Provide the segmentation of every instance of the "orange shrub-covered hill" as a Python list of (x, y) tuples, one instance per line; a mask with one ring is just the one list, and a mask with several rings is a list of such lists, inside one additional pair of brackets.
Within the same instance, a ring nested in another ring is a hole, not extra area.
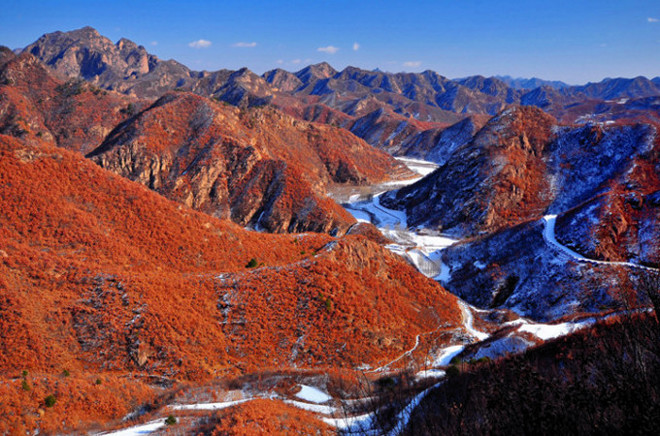
[[(107, 172), (74, 152), (48, 146), (28, 147), (12, 137), (0, 136), (0, 289), (0, 367), (4, 371), (28, 370), (59, 371), (63, 369), (143, 370), (174, 378), (202, 378), (256, 365), (346, 365), (375, 362), (410, 348), (416, 334), (435, 328), (440, 321), (456, 325), (460, 316), (455, 299), (400, 259), (361, 237), (350, 237), (330, 251), (330, 237), (318, 234), (292, 236), (255, 233), (177, 205), (138, 185)], [(264, 265), (253, 271), (245, 266)]]

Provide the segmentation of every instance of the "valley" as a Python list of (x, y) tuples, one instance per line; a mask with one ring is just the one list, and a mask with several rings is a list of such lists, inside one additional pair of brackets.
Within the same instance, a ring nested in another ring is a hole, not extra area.
[(660, 278), (660, 79), (613, 78), (579, 86), (551, 80), (472, 76), (452, 80), (433, 71), (392, 73), (347, 66), (341, 71), (322, 61), (292, 72), (279, 68), (257, 75), (248, 69), (195, 71), (174, 60), (162, 60), (125, 37), (115, 43), (92, 27), (46, 34), (21, 49), (0, 49), (0, 434), (368, 434), (459, 434), (466, 428), (482, 434), (499, 427), (493, 411), (514, 422), (502, 405), (551, 430), (560, 424), (561, 402), (587, 408), (606, 393), (621, 397), (600, 408), (613, 432), (647, 427), (628, 409), (634, 385), (650, 405), (649, 426), (655, 418), (653, 381), (660, 361), (657, 345)]

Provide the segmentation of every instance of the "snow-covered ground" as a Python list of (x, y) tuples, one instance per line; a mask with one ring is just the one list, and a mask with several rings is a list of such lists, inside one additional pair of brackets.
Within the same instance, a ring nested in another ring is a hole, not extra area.
[(658, 271), (657, 269), (629, 262), (615, 261), (605, 261), (588, 258), (558, 242), (555, 235), (555, 227), (557, 215), (547, 215), (543, 218), (544, 222), (544, 227), (543, 236), (547, 243), (564, 253), (576, 261), (595, 264), (619, 266), (623, 266), (650, 271)]
[(295, 396), (303, 400), (314, 403), (320, 404), (328, 402), (332, 399), (328, 394), (313, 386), (301, 385), (301, 389)]
[(152, 433), (160, 429), (165, 426), (165, 418), (161, 418), (163, 419), (156, 420), (143, 424), (111, 432), (98, 433), (97, 436), (136, 436), (148, 434)]
[[(399, 188), (416, 182), (419, 178), (409, 180), (381, 185), (375, 192), (365, 195), (356, 194), (349, 197), (348, 202), (343, 204), (344, 208), (354, 216), (358, 222), (367, 222), (375, 225), (387, 237), (394, 242), (386, 247), (405, 258), (413, 264), (424, 274), (429, 277), (438, 276), (442, 271), (439, 255), (439, 251), (455, 243), (456, 240), (440, 235), (426, 229), (412, 230), (408, 229), (406, 212), (390, 209), (380, 204), (380, 196), (389, 190)], [(421, 160), (404, 158), (396, 158), (415, 172), (422, 176), (432, 173), (437, 167), (436, 163)]]

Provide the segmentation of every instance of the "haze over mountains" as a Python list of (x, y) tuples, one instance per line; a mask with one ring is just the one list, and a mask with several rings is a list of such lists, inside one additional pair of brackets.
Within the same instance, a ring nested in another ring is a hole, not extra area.
[[(594, 328), (609, 345), (622, 317), (632, 326), (657, 326), (651, 304), (660, 301), (649, 282), (660, 275), (660, 78), (617, 78), (578, 86), (535, 79), (474, 76), (451, 80), (435, 72), (391, 73), (348, 67), (340, 72), (324, 62), (293, 72), (277, 69), (258, 75), (246, 69), (196, 72), (173, 60), (163, 61), (126, 38), (114, 43), (89, 26), (76, 31), (46, 34), (18, 53), (0, 48), (0, 373), (0, 432), (102, 431), (121, 424), (122, 417), (137, 426), (152, 418), (159, 429), (170, 412), (183, 422), (176, 431), (233, 434), (224, 418), (240, 424), (300, 433), (351, 430), (356, 421), (374, 434), (411, 430), (412, 409), (430, 392), (438, 392), (437, 379), (473, 381), (472, 368), (506, 369), (515, 355), (571, 331)], [(616, 347), (645, 347), (642, 376), (660, 365), (655, 350), (641, 334)], [(558, 363), (580, 340), (571, 339), (552, 365), (571, 369), (560, 378), (570, 384), (578, 369)], [(612, 411), (609, 417), (613, 429), (635, 424), (636, 417)], [(206, 415), (198, 409), (226, 407), (227, 415)], [(101, 408), (90, 407), (93, 395), (103, 396)], [(627, 396), (628, 378), (615, 391)], [(350, 202), (352, 214), (333, 199)]]

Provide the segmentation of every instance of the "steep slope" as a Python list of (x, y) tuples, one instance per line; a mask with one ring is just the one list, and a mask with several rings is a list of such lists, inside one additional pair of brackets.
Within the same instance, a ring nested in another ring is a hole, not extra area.
[(540, 216), (549, 203), (551, 186), (545, 177), (546, 165), (542, 158), (543, 151), (552, 134), (551, 129), (556, 121), (539, 109), (528, 107), (513, 107), (490, 120), (471, 142), (458, 148), (444, 164), (433, 173), (416, 183), (383, 196), (381, 202), (390, 208), (407, 210), (409, 225), (433, 227), (451, 235), (463, 236), (496, 230), (525, 220), (532, 216)]
[(483, 127), (490, 117), (474, 115), (466, 118), (457, 123), (445, 128), (435, 128), (422, 131), (416, 134), (407, 136), (401, 144), (402, 154), (406, 156), (434, 162), (440, 165), (445, 164), (455, 150), (470, 142), (476, 133)]
[[(659, 140), (656, 135), (653, 142), (644, 142), (647, 147), (639, 154), (634, 156), (631, 162), (620, 176), (609, 181), (605, 192), (569, 211), (558, 219), (556, 229), (557, 239), (574, 250), (589, 258), (607, 261), (626, 261), (657, 268), (660, 264), (660, 247), (657, 236), (660, 229), (660, 180), (656, 169), (660, 158)], [(655, 135), (656, 128), (652, 128)]]
[(334, 183), (365, 184), (387, 180), (392, 175), (407, 175), (407, 170), (392, 158), (372, 148), (344, 130), (297, 121), (270, 108), (241, 110), (188, 93), (170, 93), (111, 133), (101, 146), (88, 155), (103, 167), (143, 184), (170, 198), (217, 217), (230, 218), (240, 224), (275, 232), (318, 231), (344, 233), (354, 221), (350, 215), (323, 194), (327, 186)]
[(29, 142), (45, 141), (51, 144), (86, 153), (97, 147), (114, 127), (137, 111), (145, 103), (138, 99), (113, 92), (102, 90), (80, 80), (71, 80), (64, 82), (58, 79), (35, 58), (27, 52), (17, 56), (5, 49), (0, 59), (0, 132), (22, 138)]
[[(451, 328), (460, 325), (461, 313), (455, 299), (434, 282), (423, 277), (401, 259), (359, 236), (331, 243), (329, 235), (272, 235), (246, 231), (233, 224), (204, 215), (165, 199), (139, 185), (119, 177), (72, 152), (44, 144), (29, 146), (14, 138), (0, 134), (0, 251), (0, 374), (5, 381), (24, 369), (43, 378), (56, 378), (65, 370), (86, 380), (130, 371), (136, 376), (162, 376), (166, 380), (200, 380), (254, 369), (319, 366), (347, 366), (391, 360), (412, 346), (416, 335), (436, 329), (441, 322)], [(61, 422), (71, 399), (58, 393), (62, 406), (46, 413), (50, 422)], [(35, 413), (42, 399), (30, 396), (24, 405)], [(36, 421), (23, 413), (22, 423), (32, 429)], [(68, 421), (60, 431), (80, 425), (80, 421)], [(94, 415), (88, 410), (77, 416), (83, 421)], [(264, 265), (254, 270), (245, 266)], [(12, 383), (20, 391), (20, 382)]]
[(537, 108), (527, 107), (513, 107), (490, 120), (469, 143), (456, 149), (443, 166), (430, 175), (414, 184), (383, 196), (383, 204), (389, 207), (408, 211), (408, 224), (433, 228), (458, 236), (471, 236), (494, 231), (532, 219), (538, 219), (546, 212), (557, 214), (572, 208), (600, 193), (608, 190), (608, 182), (621, 176), (632, 167), (634, 158), (648, 152), (655, 137), (655, 128), (642, 124), (603, 126), (591, 124), (579, 127), (558, 127), (554, 119)]
[(542, 219), (512, 227), (487, 235), (460, 242), (442, 251), (442, 261), (447, 271), (443, 285), (453, 293), (477, 307), (486, 308), (509, 308), (521, 315), (539, 321), (554, 321), (585, 313), (599, 313), (605, 310), (621, 309), (644, 300), (627, 301), (618, 294), (619, 289), (629, 284), (630, 278), (641, 272), (637, 269), (624, 266), (616, 266), (581, 261), (559, 249), (544, 237), (545, 224)]

